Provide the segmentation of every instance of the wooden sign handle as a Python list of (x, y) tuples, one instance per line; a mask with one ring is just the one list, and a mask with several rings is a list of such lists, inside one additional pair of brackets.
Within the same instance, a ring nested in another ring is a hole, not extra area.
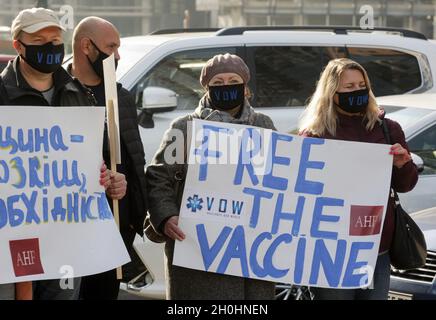
[[(111, 164), (110, 165), (110, 170), (113, 172), (117, 172), (116, 161), (116, 155), (118, 151), (118, 146), (116, 142), (117, 140), (115, 135), (116, 133), (115, 115), (114, 108), (113, 100), (109, 100), (108, 103), (107, 115), (108, 121), (107, 121), (109, 137), (110, 159)], [(120, 228), (119, 213), (119, 204), (118, 200), (112, 199), (113, 203), (113, 208), (114, 218), (118, 228)], [(116, 269), (117, 279), (122, 279), (122, 268), (121, 266)]]

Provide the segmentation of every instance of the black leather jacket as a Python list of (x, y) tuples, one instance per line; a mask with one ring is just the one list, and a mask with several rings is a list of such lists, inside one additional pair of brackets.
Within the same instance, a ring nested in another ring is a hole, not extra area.
[(72, 77), (62, 68), (53, 73), (54, 89), (53, 99), (50, 105), (41, 93), (30, 86), (22, 75), (18, 67), (21, 58), (17, 57), (12, 61), (8, 65), (0, 75), (0, 105), (23, 105), (46, 106), (90, 106), (95, 105), (95, 99), (91, 91), (84, 86), (76, 79)]

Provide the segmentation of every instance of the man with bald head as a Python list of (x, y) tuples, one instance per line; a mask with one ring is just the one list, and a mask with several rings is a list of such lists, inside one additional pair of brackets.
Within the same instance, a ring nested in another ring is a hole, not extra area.
[(120, 44), (120, 36), (115, 26), (108, 21), (98, 17), (88, 17), (79, 22), (73, 33), (73, 62), (70, 70), (72, 75), (79, 79), (82, 83), (89, 87), (95, 87), (103, 83), (103, 72), (102, 61), (114, 53), (116, 62), (120, 59), (118, 51)]
[[(125, 175), (127, 182), (127, 192), (125, 197), (119, 201), (120, 219), (120, 231), (128, 251), (132, 252), (133, 241), (136, 233), (143, 235), (144, 221), (147, 209), (146, 197), (145, 164), (145, 156), (138, 128), (136, 107), (132, 95), (118, 83), (117, 86), (118, 98), (122, 164), (117, 166), (117, 171)], [(73, 33), (73, 62), (68, 67), (69, 72), (93, 92), (97, 101), (97, 105), (105, 106), (105, 99), (103, 66), (102, 61), (114, 53), (116, 67), (120, 56), (117, 49), (121, 46), (119, 33), (115, 26), (108, 21), (98, 17), (88, 17), (79, 22)], [(81, 298), (86, 300), (95, 299), (117, 299), (120, 281), (116, 279), (116, 270), (111, 270), (107, 272), (82, 278), (80, 294)], [(106, 162), (110, 160), (106, 133), (103, 148), (103, 156)]]

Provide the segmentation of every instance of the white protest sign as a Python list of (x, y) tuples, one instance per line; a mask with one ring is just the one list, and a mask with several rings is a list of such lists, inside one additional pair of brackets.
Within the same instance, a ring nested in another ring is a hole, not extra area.
[(64, 269), (72, 270), (75, 277), (99, 273), (116, 268), (130, 260), (106, 199), (104, 188), (99, 183), (100, 169), (102, 162), (102, 146), (105, 109), (96, 107), (36, 107), (7, 106), (1, 107), (0, 130), (0, 283), (6, 283), (45, 279), (60, 279), (64, 274)]
[[(115, 150), (114, 150), (116, 158), (116, 164), (121, 164), (121, 156), (119, 124), (119, 113), (118, 102), (117, 87), (116, 78), (115, 61), (114, 54), (111, 54), (109, 57), (103, 60), (104, 84), (105, 88), (105, 92), (106, 108), (108, 108), (111, 100), (112, 101), (114, 110), (114, 118), (115, 126), (113, 136), (115, 139)], [(111, 126), (108, 126), (109, 136), (112, 136), (111, 130)], [(114, 167), (110, 169), (115, 170)]]
[(181, 207), (179, 225), (186, 235), (186, 240), (176, 243), (173, 263), (179, 266), (206, 271), (278, 282), (321, 287), (346, 288), (368, 287), (372, 281), (388, 199), (392, 165), (392, 157), (388, 145), (363, 143), (307, 138), (280, 133), (258, 128), (199, 120), (194, 119), (189, 154), (189, 165)]

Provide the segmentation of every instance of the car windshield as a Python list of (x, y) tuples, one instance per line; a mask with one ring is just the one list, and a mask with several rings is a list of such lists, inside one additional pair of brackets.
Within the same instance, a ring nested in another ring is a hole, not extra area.
[(153, 44), (148, 45), (141, 42), (125, 41), (124, 43), (122, 39), (121, 45), (119, 49), (120, 59), (118, 65), (116, 74), (118, 80), (122, 78), (135, 64), (151, 50), (157, 46)]
[(387, 117), (393, 120), (398, 122), (402, 128), (406, 128), (415, 123), (420, 119), (435, 111), (434, 110), (418, 108), (402, 108), (386, 106), (383, 106), (387, 113)]

